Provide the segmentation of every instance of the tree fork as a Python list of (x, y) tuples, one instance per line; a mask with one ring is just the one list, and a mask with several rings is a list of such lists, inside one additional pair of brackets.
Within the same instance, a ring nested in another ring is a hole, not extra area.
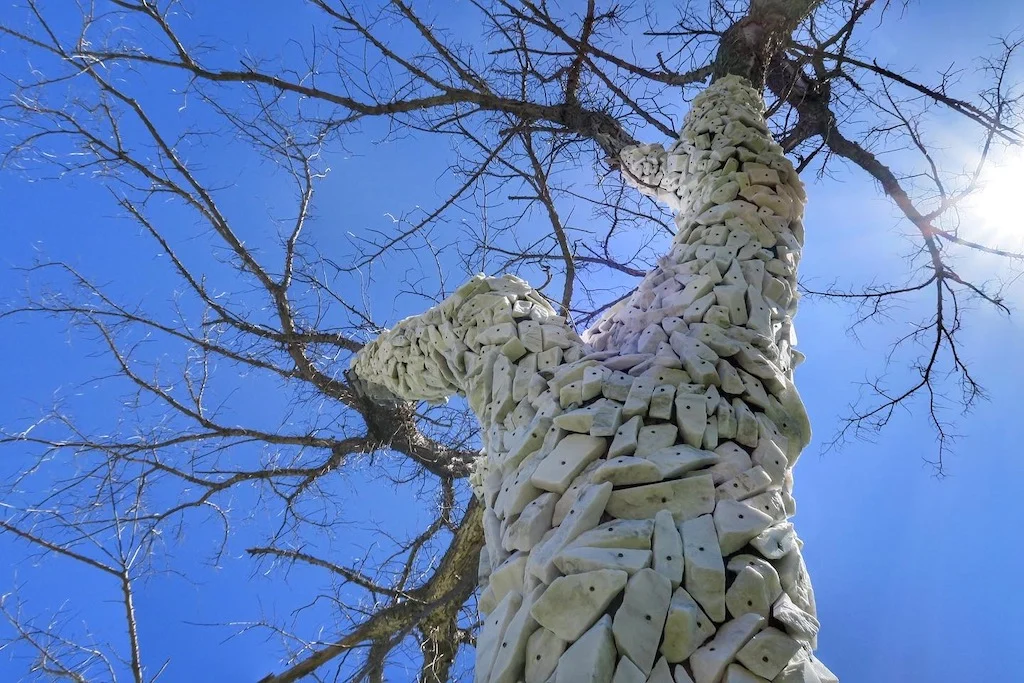
[(774, 57), (784, 46), (801, 21), (809, 15), (822, 0), (751, 0), (750, 8), (747, 15), (729, 27), (723, 34), (713, 67), (713, 81), (732, 74), (745, 79), (760, 91), (764, 89), (768, 70)]

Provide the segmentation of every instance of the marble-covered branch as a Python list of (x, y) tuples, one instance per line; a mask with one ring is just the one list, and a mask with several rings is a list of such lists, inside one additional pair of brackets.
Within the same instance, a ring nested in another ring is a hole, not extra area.
[(439, 306), (405, 321), (359, 353), (354, 366), (356, 374), (405, 398), (435, 400), (457, 391), (466, 394), (483, 428), (485, 449), (473, 478), (485, 506), (479, 608), (485, 616), (477, 644), (475, 681), (505, 683), (832, 683), (838, 680), (812, 655), (818, 629), (813, 594), (793, 525), (792, 466), (811, 436), (806, 414), (792, 381), (800, 357), (791, 321), (797, 307), (796, 272), (802, 241), (803, 190), (796, 172), (766, 131), (759, 93), (736, 76), (714, 82), (693, 104), (680, 137), (673, 145), (628, 147), (621, 154), (623, 173), (637, 188), (676, 208), (678, 232), (670, 251), (632, 294), (580, 338), (525, 282), (512, 278), (476, 278)]
[[(528, 354), (535, 354), (540, 368), (549, 369), (577, 360), (582, 352), (582, 340), (562, 316), (557, 315), (546, 299), (516, 276), (489, 277), (480, 274), (461, 286), (450, 296), (424, 313), (404, 319), (363, 348), (354, 358), (352, 368), (362, 381), (382, 386), (392, 395), (405, 400), (442, 401), (457, 393), (465, 394), (481, 422), (489, 415), (494, 378), (508, 365)], [(506, 416), (502, 407), (494, 407), (500, 420)]]

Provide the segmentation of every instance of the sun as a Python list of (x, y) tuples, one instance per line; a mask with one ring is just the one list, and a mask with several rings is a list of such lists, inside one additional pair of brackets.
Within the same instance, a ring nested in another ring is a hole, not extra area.
[(1024, 152), (1014, 150), (1015, 154), (1009, 155), (990, 165), (984, 170), (979, 180), (979, 188), (969, 197), (965, 206), (966, 212), (960, 225), (975, 235), (999, 243), (986, 246), (1010, 248), (1018, 246), (1024, 241)]

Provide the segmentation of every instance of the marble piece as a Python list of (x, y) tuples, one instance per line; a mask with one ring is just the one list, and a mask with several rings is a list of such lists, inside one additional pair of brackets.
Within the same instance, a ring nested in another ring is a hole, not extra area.
[(590, 430), (590, 435), (597, 437), (607, 437), (617, 435), (618, 430), (622, 422), (621, 406), (611, 400), (604, 403), (594, 403), (595, 408)]
[(557, 494), (547, 492), (540, 495), (524, 507), (519, 517), (507, 527), (503, 535), (502, 545), (507, 550), (529, 551), (539, 542), (543, 535), (552, 525), (552, 515), (558, 499)]
[(590, 546), (595, 547), (640, 549), (645, 550), (651, 549), (654, 524), (654, 519), (623, 520), (617, 519), (600, 525), (579, 535), (568, 547)]
[(562, 494), (574, 479), (586, 466), (605, 453), (607, 444), (605, 439), (584, 434), (569, 434), (562, 439), (537, 467), (530, 479), (531, 483), (537, 488)]
[(501, 638), (506, 628), (515, 616), (522, 603), (522, 594), (511, 592), (505, 596), (482, 624), (480, 634), (477, 641), (477, 662), (474, 674), (476, 682), (485, 683), (489, 680)]
[(642, 419), (639, 415), (631, 418), (618, 427), (616, 431), (608, 452), (608, 457), (615, 457), (623, 455), (632, 455), (635, 451), (637, 446), (639, 431), (643, 425)]
[(532, 616), (542, 626), (564, 641), (575, 641), (598, 620), (612, 601), (626, 586), (628, 574), (620, 570), (601, 569), (557, 578), (550, 585), (540, 598), (532, 606)]
[(743, 567), (726, 591), (726, 604), (729, 614), (735, 617), (748, 613), (755, 613), (767, 618), (771, 615), (772, 599), (766, 580), (757, 570), (751, 567)]
[(655, 570), (670, 580), (673, 589), (678, 588), (682, 580), (684, 564), (682, 541), (674, 520), (670, 512), (666, 510), (661, 510), (655, 515), (652, 551), (652, 565)]
[(796, 640), (814, 645), (819, 629), (819, 622), (815, 617), (797, 606), (788, 595), (780, 590), (781, 594), (778, 599), (771, 607), (771, 614), (783, 627), (788, 634)]
[(611, 569), (624, 571), (631, 575), (651, 565), (652, 555), (651, 551), (638, 549), (593, 547), (581, 546), (563, 549), (554, 559), (555, 566), (565, 575), (604, 569)]
[(567, 645), (566, 641), (557, 637), (554, 633), (544, 628), (540, 628), (532, 633), (526, 646), (525, 676), (524, 683), (545, 683), (554, 672), (559, 660)]
[(787, 522), (768, 527), (751, 539), (750, 543), (755, 548), (765, 557), (772, 559), (779, 559), (797, 549), (797, 541), (792, 524)]
[(716, 494), (719, 499), (740, 500), (754, 496), (767, 490), (773, 484), (772, 477), (759, 465), (744, 471), (716, 487)]
[(516, 683), (520, 680), (525, 663), (525, 655), (529, 637), (539, 626), (530, 613), (534, 601), (544, 588), (538, 588), (524, 598), (514, 617), (510, 620), (500, 640), (500, 644), (497, 648), (489, 680), (490, 683)]
[(591, 476), (591, 481), (595, 483), (610, 481), (615, 487), (630, 485), (643, 484), (661, 481), (664, 477), (656, 464), (644, 458), (629, 456), (621, 456), (604, 461), (594, 472)]
[(675, 424), (667, 423), (645, 425), (638, 431), (637, 443), (634, 455), (644, 457), (650, 454), (673, 445), (677, 440), (679, 433)]
[(714, 511), (714, 486), (710, 475), (700, 475), (688, 478), (633, 487), (612, 492), (607, 505), (608, 514), (621, 519), (639, 519), (652, 518), (660, 510), (664, 509), (669, 511), (677, 522), (693, 518)]
[(564, 652), (560, 659), (555, 674), (554, 683), (610, 683), (614, 672), (616, 661), (615, 647), (612, 632), (612, 618), (605, 615)]
[(713, 622), (703, 611), (695, 600), (682, 588), (677, 588), (673, 594), (669, 607), (665, 627), (664, 637), (660, 650), (670, 663), (675, 663), (684, 661), (709, 638), (715, 633), (716, 629)]
[(671, 585), (668, 579), (651, 569), (642, 569), (633, 575), (626, 585), (623, 602), (616, 612), (613, 621), (613, 632), (616, 648), (646, 673), (650, 673), (656, 655), (672, 592)]
[(675, 386), (670, 384), (663, 384), (655, 387), (651, 400), (648, 415), (652, 418), (665, 420), (667, 421), (672, 419), (675, 391)]
[(527, 555), (521, 552), (516, 552), (511, 555), (501, 564), (490, 573), (489, 584), (493, 591), (496, 599), (500, 602), (509, 592), (524, 593), (524, 580)]
[(646, 683), (647, 679), (646, 674), (642, 671), (627, 657), (620, 657), (611, 683)]
[(766, 513), (734, 500), (718, 500), (713, 517), (721, 550), (723, 555), (730, 555), (739, 550), (773, 524), (774, 520)]
[(677, 426), (686, 444), (695, 448), (700, 448), (703, 443), (704, 430), (707, 422), (706, 400), (702, 394), (696, 394), (682, 393), (677, 389), (675, 400), (675, 417)]
[(771, 679), (778, 675), (801, 648), (798, 642), (781, 631), (773, 627), (768, 627), (761, 631), (742, 647), (736, 656), (737, 660), (753, 673), (767, 679)]
[(570, 510), (575, 504), (580, 495), (590, 483), (590, 476), (603, 462), (600, 458), (589, 464), (573, 481), (566, 490), (559, 498), (552, 517), (552, 526), (559, 526), (568, 514)]
[(547, 540), (540, 543), (530, 554), (527, 566), (527, 571), (546, 583), (550, 583), (557, 577), (553, 558), (569, 543), (582, 533), (593, 528), (597, 525), (606, 506), (612, 491), (612, 485), (608, 482), (601, 484), (589, 485), (584, 488), (562, 522)]
[(736, 655), (764, 625), (766, 619), (756, 614), (746, 614), (722, 625), (712, 640), (694, 652), (689, 659), (695, 683), (719, 683), (727, 667), (734, 659)]
[(718, 461), (718, 455), (712, 451), (695, 448), (687, 445), (674, 445), (646, 455), (645, 459), (654, 464), (664, 478), (673, 478), (712, 465)]
[(728, 666), (724, 677), (722, 683), (771, 683), (768, 679), (763, 678), (752, 673), (741, 665), (733, 663)]
[(714, 621), (721, 622), (725, 620), (725, 567), (718, 541), (712, 516), (708, 513), (682, 522), (680, 528), (684, 549), (684, 585), (687, 591)]
[(655, 663), (647, 679), (647, 683), (675, 683), (670, 668), (669, 664), (665, 658), (661, 656)]

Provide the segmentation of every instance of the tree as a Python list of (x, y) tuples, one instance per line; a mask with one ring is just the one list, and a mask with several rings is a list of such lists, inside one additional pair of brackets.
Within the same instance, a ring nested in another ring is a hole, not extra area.
[[(381, 681), (387, 664), (414, 656), (423, 681), (450, 679), (462, 646), (501, 653), (494, 628), (477, 631), (473, 600), (479, 567), (491, 576), (480, 607), (518, 638), (497, 657), (504, 677), (518, 681), (526, 649), (546, 666), (567, 646), (562, 678), (613, 662), (612, 640), (645, 674), (679, 663), (701, 683), (725, 668), (711, 647), (738, 649), (772, 620), (738, 656), (742, 665), (769, 679), (784, 667), (831, 680), (801, 653), (814, 641), (813, 601), (790, 526), (789, 467), (810, 437), (788, 373), (797, 362), (788, 336), (801, 238), (799, 172), (825, 172), (844, 159), (875, 179), (917, 234), (912, 274), (903, 285), (803, 293), (862, 301), (867, 316), (888, 314), (900, 298), (931, 291), (934, 306), (905, 341), (924, 343), (917, 380), (895, 391), (876, 384), (876, 400), (851, 415), (849, 433), (883, 427), (897, 408), (922, 395), (940, 442), (940, 467), (950, 431), (940, 405), (948, 375), (968, 407), (980, 396), (957, 343), (967, 300), (1006, 308), (998, 293), (953, 269), (957, 249), (1021, 258), (960, 231), (954, 217), (978, 183), (991, 148), (1021, 142), (1019, 98), (1009, 71), (1019, 43), (1007, 39), (986, 66), (991, 81), (973, 101), (954, 95), (952, 77), (932, 87), (859, 55), (855, 34), (866, 20), (899, 11), (887, 3), (766, 0), (684, 11), (666, 26), (650, 13), (651, 37), (666, 49), (633, 57), (621, 35), (641, 10), (597, 5), (560, 9), (528, 1), (472, 5), (488, 34), (488, 50), (454, 40), (418, 9), (397, 0), (375, 9), (311, 0), (307, 11), (328, 29), (268, 62), (246, 54), (240, 62), (192, 31), (181, 4), (115, 0), (83, 9), (75, 22), (32, 1), (0, 30), (32, 59), (3, 115), (14, 136), (6, 160), (30, 173), (89, 178), (109, 188), (121, 212), (159, 246), (178, 293), (167, 316), (61, 262), (40, 262), (28, 274), (49, 286), (30, 292), (4, 316), (55, 315), (89, 331), (130, 391), (119, 425), (88, 425), (59, 405), (38, 424), (5, 431), (4, 442), (22, 457), (2, 499), (10, 512), (0, 527), (40, 551), (82, 563), (116, 583), (128, 637), (123, 657), (22, 617), (12, 596), (4, 604), (17, 645), (35, 653), (32, 671), (50, 678), (153, 678), (160, 666), (145, 662), (132, 595), (142, 579), (164, 568), (168, 551), (214, 519), (226, 530), (246, 521), (226, 500), (277, 521), (248, 552), (270, 566), (316, 569), (336, 581), (309, 614), (337, 626), (312, 642), (280, 623), (254, 624), (281, 637), (290, 655), (268, 682), (334, 674)], [(433, 210), (396, 217), (394, 231), (367, 232), (337, 254), (309, 236), (316, 188), (326, 182), (328, 158), (361, 135), (382, 134), (402, 145), (418, 134), (454, 141), (452, 173), (439, 184), (449, 197)], [(421, 531), (353, 565), (335, 561), (337, 525), (347, 517), (331, 478), (365, 466), (434, 500), (434, 515)], [(297, 203), (280, 219), (278, 244), (232, 218), (239, 198), (204, 149), (266, 161), (271, 178), (291, 181)], [(410, 275), (403, 294), (437, 305), (364, 346), (383, 329), (360, 294), (400, 252), (433, 264), (436, 275)], [(562, 570), (571, 577), (596, 569), (616, 619), (575, 612), (561, 622), (527, 607)], [(981, 159), (966, 175), (944, 172), (922, 129), (928, 107), (940, 107), (976, 125)], [(645, 519), (616, 541), (630, 554), (565, 547), (612, 510)], [(510, 478), (557, 448), (576, 464), (521, 481), (515, 503), (497, 495), (498, 459), (507, 448)], [(230, 400), (234, 389), (274, 391), (286, 417), (241, 419)], [(627, 458), (658, 443), (658, 457), (609, 463), (588, 489), (579, 470), (609, 447)], [(679, 97), (703, 91), (675, 148), (637, 144), (642, 134), (674, 139)], [(644, 619), (629, 620), (650, 603), (677, 633), (658, 656)], [(924, 159), (901, 173), (880, 160), (879, 151), (908, 143)], [(512, 517), (531, 500), (538, 523), (502, 548)], [(588, 518), (544, 540), (544, 516), (576, 513)], [(670, 516), (636, 506), (666, 486), (673, 491)], [(450, 281), (480, 271), (521, 273), (526, 279), (478, 279), (452, 291)], [(769, 514), (724, 498), (729, 485), (745, 486)], [(602, 181), (582, 187), (574, 172), (597, 155)], [(682, 321), (661, 312), (640, 325), (638, 312), (672, 300)], [(654, 549), (678, 548), (670, 560), (643, 567), (652, 533)], [(399, 399), (439, 399), (463, 390), (469, 402), (431, 406)], [(575, 208), (592, 211), (592, 242), (575, 226)], [(647, 444), (615, 443), (643, 419)], [(701, 537), (722, 545), (717, 561), (701, 562)], [(682, 210), (675, 224), (641, 192)], [(173, 382), (162, 357), (175, 346), (181, 355)], [(166, 94), (144, 88), (155, 73), (169, 79)], [(866, 107), (878, 123), (860, 127), (849, 118)], [(666, 235), (675, 233), (668, 259), (656, 260)], [(469, 497), (466, 481), (475, 471), (481, 499)], [(668, 375), (655, 383), (633, 381), (651, 370)], [(714, 405), (696, 424), (683, 412)], [(743, 141), (714, 156), (715, 140)], [(198, 224), (199, 249), (182, 226)], [(709, 121), (705, 111), (721, 106), (722, 121)], [(653, 405), (654, 390), (676, 395)], [(621, 288), (609, 273), (634, 278)], [(751, 184), (729, 184), (740, 170)]]

